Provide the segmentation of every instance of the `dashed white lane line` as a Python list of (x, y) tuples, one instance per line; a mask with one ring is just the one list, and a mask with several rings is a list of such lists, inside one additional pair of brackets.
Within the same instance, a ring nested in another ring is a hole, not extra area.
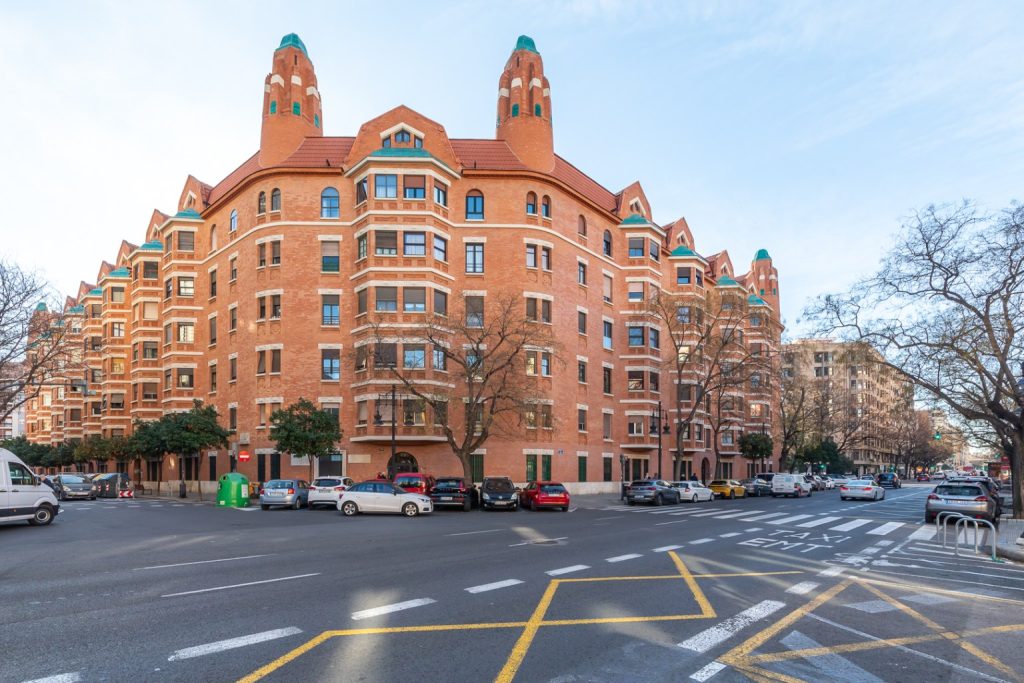
[(787, 513), (767, 513), (769, 514), (760, 515), (744, 519), (743, 521), (759, 521), (766, 520), (782, 516)]
[(606, 562), (613, 563), (625, 561), (642, 557), (642, 555), (634, 553), (632, 554), (627, 554), (613, 557), (609, 558), (606, 558)]
[(921, 527), (911, 534), (908, 540), (915, 541), (928, 541), (935, 537), (937, 533), (937, 527), (925, 525)]
[(840, 517), (827, 516), (827, 517), (820, 518), (805, 522), (797, 525), (798, 528), (811, 528), (822, 525), (839, 520)]
[(474, 594), (495, 590), (521, 584), (524, 582), (517, 579), (508, 579), (506, 580), (465, 588), (464, 590), (469, 593)]
[(711, 538), (702, 538), (704, 539), (700, 539), (689, 542), (691, 546), (692, 545), (702, 544), (706, 543), (711, 542), (715, 539)]
[(833, 566), (826, 569), (821, 572), (819, 572), (818, 576), (827, 577), (834, 577), (840, 575), (845, 569), (845, 567)]
[(762, 530), (762, 528), (760, 527), (752, 527), (754, 528), (749, 528), (744, 530), (745, 533), (752, 533), (757, 532)]
[(548, 576), (556, 576), (585, 570), (591, 568), (587, 565), (579, 564), (556, 569), (545, 572)]
[(877, 528), (867, 532), (867, 535), (886, 535), (895, 530), (903, 526), (903, 522), (888, 522)]
[(666, 552), (679, 549), (684, 546), (678, 545), (667, 545), (652, 549), (652, 552)]
[(77, 672), (70, 672), (39, 679), (34, 679), (30, 681), (26, 681), (23, 683), (76, 683), (81, 680), (80, 674)]
[(278, 639), (302, 633), (302, 630), (295, 627), (288, 627), (215, 642), (183, 649), (175, 651), (168, 659), (168, 661), (176, 661), (198, 657)]
[(714, 626), (701, 632), (678, 644), (679, 647), (698, 653), (704, 653), (731, 637), (740, 630), (753, 623), (766, 617), (785, 606), (783, 602), (765, 600)]
[(728, 532), (730, 533), (725, 533), (720, 535), (719, 538), (728, 538), (741, 535), (741, 533), (739, 532)]
[[(446, 536), (455, 536), (472, 535), (488, 533), (492, 533), (502, 531), (505, 529), (492, 529), (490, 530), (480, 530), (465, 532), (454, 533), (450, 534), (446, 534)], [(611, 519), (609, 518), (601, 518), (604, 519)]]
[(726, 665), (717, 661), (713, 661), (690, 676), (690, 679), (703, 683), (711, 678), (726, 667)]
[(131, 571), (160, 569), (194, 565), (216, 563), (249, 559), (255, 559), (270, 556), (273, 554), (258, 554), (256, 555), (242, 556), (209, 560), (187, 562), (171, 564), (150, 566), (135, 568)]
[(794, 585), (785, 591), (787, 593), (797, 595), (804, 595), (814, 590), (819, 584), (814, 582), (806, 581)]
[(794, 515), (773, 520), (768, 521), (767, 523), (775, 525), (789, 524), (790, 523), (811, 517), (811, 515), (807, 514), (801, 514), (799, 515)]
[(234, 588), (265, 584), (311, 577), (320, 575), (319, 571), (318, 573), (312, 573), (251, 582), (215, 587), (162, 595), (161, 598), (168, 598), (230, 589)]
[(417, 607), (435, 603), (435, 600), (428, 598), (421, 598), (367, 609), (353, 612), (351, 616), (351, 620), (361, 620), (370, 618)]
[(689, 521), (685, 519), (681, 519), (683, 520), (676, 520), (665, 522), (656, 523), (655, 526), (668, 525), (682, 523)]
[(872, 521), (869, 519), (856, 519), (830, 528), (831, 531), (850, 531), (867, 524)]

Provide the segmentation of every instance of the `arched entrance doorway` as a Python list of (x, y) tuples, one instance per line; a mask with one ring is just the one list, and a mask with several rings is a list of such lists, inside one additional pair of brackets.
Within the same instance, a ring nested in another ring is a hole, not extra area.
[(387, 468), (389, 479), (394, 479), (396, 474), (410, 472), (419, 472), (418, 463), (415, 457), (411, 453), (405, 452), (398, 452), (389, 460)]
[(703, 458), (701, 462), (701, 473), (700, 478), (702, 483), (707, 484), (710, 479), (710, 467), (708, 458)]

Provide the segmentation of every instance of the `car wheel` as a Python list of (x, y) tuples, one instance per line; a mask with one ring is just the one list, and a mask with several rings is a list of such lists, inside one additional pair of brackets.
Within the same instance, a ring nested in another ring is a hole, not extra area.
[(698, 495), (694, 494), (691, 499), (691, 503), (697, 503), (698, 499)]
[(935, 522), (935, 516), (926, 514), (924, 518), (924, 523), (927, 524), (931, 524)]
[(96, 496), (94, 495), (89, 498), (90, 501), (94, 501), (96, 500)]
[(270, 505), (262, 504), (260, 506), (262, 511), (267, 511), (270, 509)]
[(635, 501), (633, 500), (628, 500), (627, 503), (629, 506), (633, 506), (635, 505)]
[(885, 499), (885, 490), (881, 491), (880, 499), (883, 500)]
[(295, 510), (299, 510), (301, 507), (301, 498), (296, 497), (291, 507)]
[(48, 525), (54, 520), (54, 512), (52, 507), (48, 504), (42, 504), (35, 511), (32, 519), (28, 520), (28, 524), (35, 526), (43, 526)]
[(467, 512), (471, 510), (471, 499), (468, 497), (466, 497), (463, 503), (463, 510)]
[(560, 509), (564, 512), (568, 512), (569, 510), (569, 506), (564, 506)]
[(419, 512), (418, 508), (415, 503), (410, 503), (403, 504), (402, 509), (402, 514), (408, 517), (413, 517), (418, 516)]
[(347, 501), (342, 505), (341, 510), (342, 514), (346, 516), (355, 516), (358, 512), (358, 506), (352, 501)]
[(731, 500), (735, 498), (735, 495), (733, 490), (732, 492), (731, 488), (728, 494), (728, 498)]

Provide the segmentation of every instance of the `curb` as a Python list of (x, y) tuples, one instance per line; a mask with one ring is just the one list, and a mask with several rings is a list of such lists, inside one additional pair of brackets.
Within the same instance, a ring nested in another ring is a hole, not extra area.
[(1001, 557), (1015, 561), (1024, 562), (1024, 548), (1015, 547), (1010, 545), (996, 545), (996, 554)]

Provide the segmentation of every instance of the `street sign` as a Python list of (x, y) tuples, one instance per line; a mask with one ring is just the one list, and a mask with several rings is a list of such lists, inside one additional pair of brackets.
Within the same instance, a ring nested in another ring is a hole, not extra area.
[(246, 450), (243, 450), (238, 452), (238, 460), (241, 462), (248, 462), (251, 458), (250, 452)]

